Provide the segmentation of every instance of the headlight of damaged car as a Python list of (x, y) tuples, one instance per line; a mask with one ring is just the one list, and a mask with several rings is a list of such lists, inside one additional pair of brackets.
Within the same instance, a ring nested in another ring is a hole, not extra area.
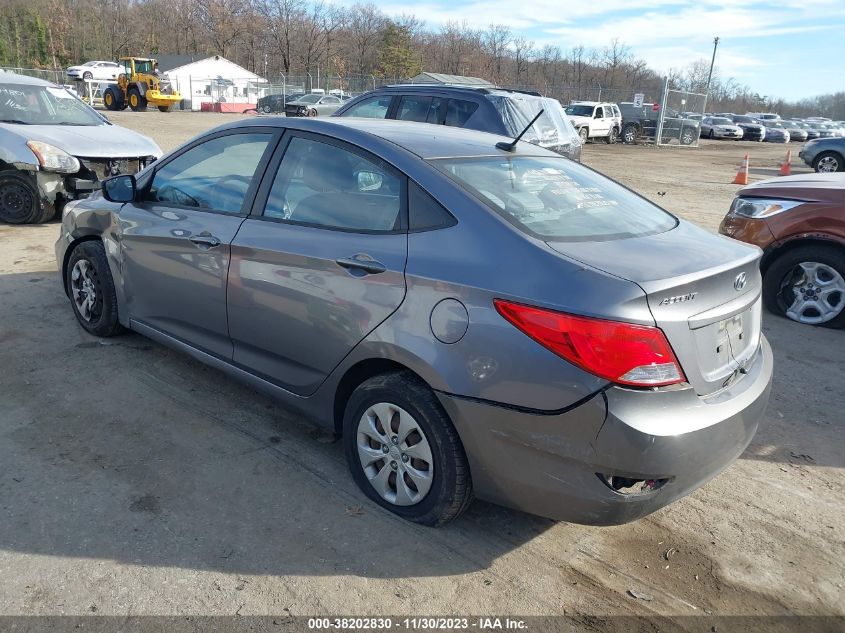
[(50, 144), (39, 141), (29, 140), (27, 145), (37, 158), (42, 169), (55, 172), (71, 174), (80, 171), (80, 164), (77, 158), (58, 148)]
[(743, 198), (737, 197), (733, 202), (731, 208), (731, 213), (739, 216), (756, 219), (769, 217), (789, 210), (805, 203), (796, 201), (785, 200), (763, 199)]

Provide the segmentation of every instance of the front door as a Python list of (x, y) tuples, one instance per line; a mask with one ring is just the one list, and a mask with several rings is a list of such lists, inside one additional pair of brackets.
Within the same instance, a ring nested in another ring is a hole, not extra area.
[(199, 142), (156, 168), (150, 183), (145, 183), (139, 193), (140, 201), (124, 205), (119, 214), (123, 275), (130, 318), (220, 357), (231, 359), (232, 349), (228, 334), (226, 308), (226, 289), (231, 243), (250, 207), (262, 171), (278, 137), (269, 131), (230, 132)]
[(404, 268), (407, 256), (406, 178), (377, 158), (358, 149), (318, 135), (290, 131), (284, 155), (271, 164), (256, 203), (256, 211), (244, 223), (233, 242), (228, 295), (229, 330), (234, 346), (234, 361), (298, 395), (312, 394), (329, 374), (356, 345), (400, 306), (405, 294)]
[(605, 118), (604, 109), (602, 106), (596, 106), (594, 110), (593, 125), (591, 126), (592, 136), (598, 136), (600, 137), (605, 136), (609, 133), (610, 125), (609, 119)]

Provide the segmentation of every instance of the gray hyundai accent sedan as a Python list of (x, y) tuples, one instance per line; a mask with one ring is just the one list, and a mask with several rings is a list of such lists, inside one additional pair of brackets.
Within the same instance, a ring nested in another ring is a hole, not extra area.
[(769, 397), (773, 354), (761, 332), (759, 250), (684, 222), (593, 170), (524, 141), (508, 151), (504, 138), (476, 131), (403, 122), (355, 119), (267, 119), (225, 125), (195, 139), (138, 173), (106, 180), (102, 193), (67, 205), (55, 254), (78, 323), (95, 336), (112, 336), (127, 328), (185, 352), (284, 401), (340, 434), (353, 478), (370, 499), (404, 518), (434, 526), (456, 518), (475, 497), (556, 519), (593, 524), (618, 524), (646, 515), (700, 486), (739, 456), (753, 437)]

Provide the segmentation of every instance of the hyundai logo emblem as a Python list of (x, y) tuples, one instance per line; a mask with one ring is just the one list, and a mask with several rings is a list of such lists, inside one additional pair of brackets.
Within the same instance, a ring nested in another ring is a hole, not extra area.
[(747, 279), (747, 273), (743, 272), (736, 276), (733, 284), (736, 291), (740, 291), (745, 287)]

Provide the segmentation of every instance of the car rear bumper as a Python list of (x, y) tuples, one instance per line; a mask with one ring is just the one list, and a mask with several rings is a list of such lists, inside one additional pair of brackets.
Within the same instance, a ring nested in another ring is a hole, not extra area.
[[(596, 525), (616, 525), (641, 518), (696, 489), (724, 469), (742, 453), (753, 438), (768, 401), (772, 376), (772, 351), (763, 336), (761, 346), (746, 375), (716, 394), (702, 399), (691, 389), (651, 391), (611, 387), (576, 407), (562, 412), (532, 412), (439, 393), (439, 398), (455, 424), (464, 445), (470, 465), (475, 493), (479, 498), (557, 520)], [(660, 481), (659, 487), (653, 490), (628, 494), (614, 490), (606, 481), (610, 477)]]

